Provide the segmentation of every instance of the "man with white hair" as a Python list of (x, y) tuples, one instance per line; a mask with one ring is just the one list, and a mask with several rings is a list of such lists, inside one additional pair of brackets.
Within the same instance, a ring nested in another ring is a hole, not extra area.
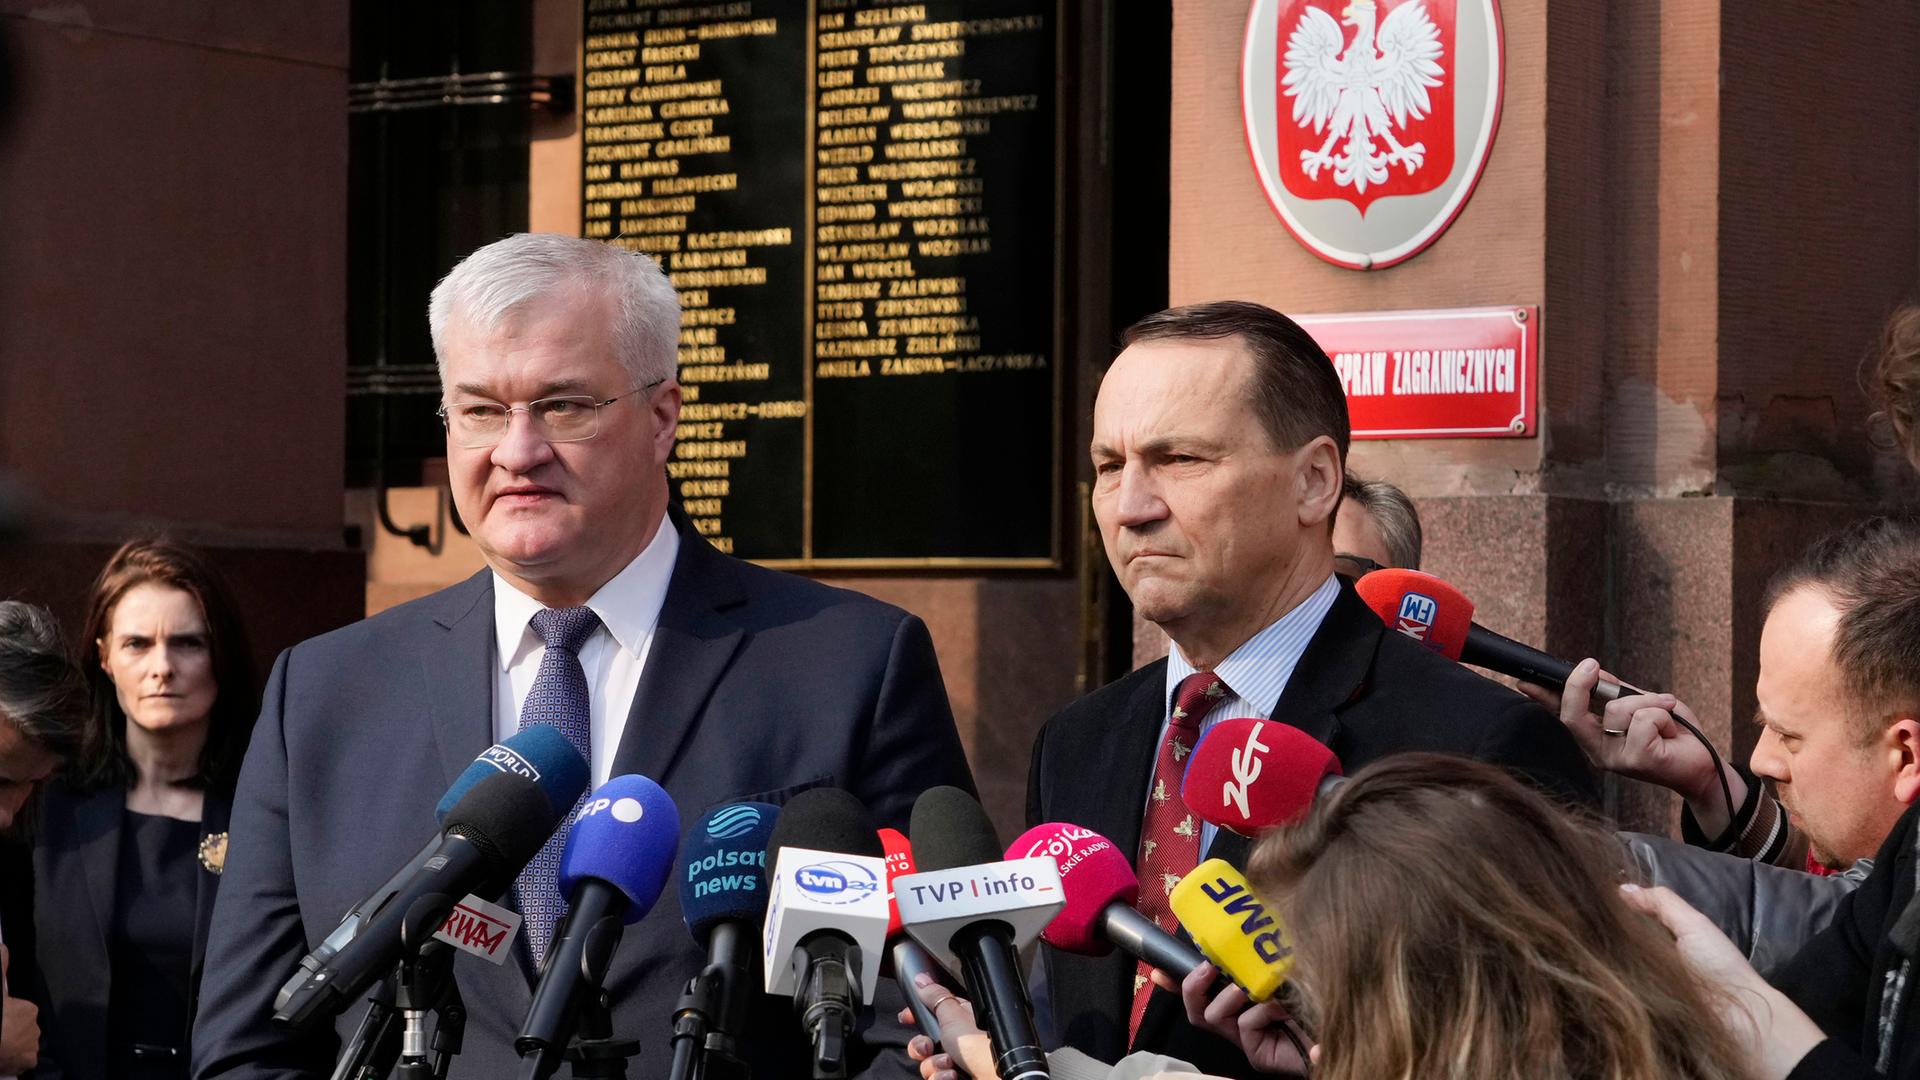
[[(461, 584), (290, 649), (277, 662), (235, 798), (230, 853), (212, 927), (194, 1048), (196, 1077), (320, 1076), (338, 1053), (334, 1032), (298, 1037), (270, 1021), (275, 990), (350, 908), (411, 856), (431, 832), (433, 804), (480, 750), (532, 723), (556, 726), (590, 763), (594, 784), (632, 772), (657, 780), (675, 800), (684, 823), (732, 801), (780, 802), (804, 787), (840, 786), (862, 799), (880, 825), (904, 826), (917, 793), (937, 784), (972, 786), (927, 631), (919, 619), (867, 597), (759, 568), (715, 551), (669, 503), (666, 471), (679, 414), (677, 296), (653, 260), (586, 239), (520, 234), (475, 251), (435, 288), (428, 313), (442, 380), (450, 487), (488, 568)], [(561, 900), (551, 859), (538, 857), (504, 897), (526, 916), (524, 941), (501, 967), (462, 954), (454, 967), (469, 1019), (453, 1077), (518, 1076), (514, 1043)], [(615, 1036), (640, 1043), (630, 1075), (663, 1076), (676, 999), (705, 962), (669, 888), (646, 919), (627, 929), (606, 980)], [(806, 1057), (798, 1023), (786, 1012), (754, 1017), (736, 1033), (758, 1075), (777, 1075)], [(870, 1031), (856, 1064), (907, 1035), (888, 1018)], [(879, 1062), (905, 1074), (905, 1054), (890, 1052)], [(355, 1007), (335, 1027), (343, 1035), (360, 1019)]]

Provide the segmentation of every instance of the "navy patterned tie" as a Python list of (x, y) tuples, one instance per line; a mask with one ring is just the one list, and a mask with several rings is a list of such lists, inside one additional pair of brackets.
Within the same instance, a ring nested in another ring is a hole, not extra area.
[[(533, 616), (530, 623), (547, 646), (533, 684), (520, 712), (520, 728), (544, 723), (560, 730), (591, 768), (591, 715), (588, 683), (577, 652), (600, 624), (598, 616), (588, 607), (544, 609)], [(536, 967), (540, 966), (556, 922), (568, 909), (557, 888), (557, 873), (571, 816), (571, 812), (520, 875), (517, 885), (518, 906), (525, 919), (526, 941)]]

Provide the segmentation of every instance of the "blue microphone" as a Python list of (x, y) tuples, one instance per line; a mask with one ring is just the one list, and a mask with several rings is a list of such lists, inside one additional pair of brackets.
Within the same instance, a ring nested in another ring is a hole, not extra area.
[(757, 950), (741, 947), (758, 933), (768, 905), (766, 850), (779, 810), (771, 804), (739, 801), (709, 812), (688, 833), (678, 884), (679, 898), (686, 924), (696, 943), (708, 950), (709, 961), (705, 969), (690, 981), (675, 1009), (669, 1079), (679, 1080), (706, 1072), (695, 1064), (702, 1054), (716, 1052), (732, 1062), (740, 1061), (737, 1037), (742, 1030), (752, 987), (759, 983), (753, 960)]
[(658, 900), (673, 866), (681, 828), (673, 800), (655, 781), (630, 773), (610, 779), (588, 798), (567, 837), (556, 882), (570, 909), (556, 927), (526, 1018), (513, 1044), (526, 1066), (522, 1076), (549, 1077), (557, 1068), (584, 1009), (595, 1006), (611, 960), (626, 926), (642, 919)]
[[(504, 773), (533, 781), (547, 798), (554, 820), (563, 818), (589, 784), (588, 765), (560, 732), (549, 724), (532, 725), (482, 752), (453, 783), (435, 809), (436, 824), (444, 825), (448, 815), (481, 780)], [(345, 914), (337, 927), (300, 962), (300, 966), (276, 996), (276, 1009), (284, 1009), (357, 935), (366, 921), (380, 908), (440, 850), (444, 838), (437, 830), (419, 851), (391, 877)], [(554, 805), (554, 800), (564, 797), (564, 805)]]

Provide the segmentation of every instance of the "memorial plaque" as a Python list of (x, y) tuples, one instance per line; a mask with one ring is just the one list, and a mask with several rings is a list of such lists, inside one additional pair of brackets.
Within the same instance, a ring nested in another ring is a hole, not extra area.
[(658, 257), (682, 298), (682, 421), (669, 479), (697, 528), (724, 551), (780, 565), (1057, 566), (1060, 501), (1055, 78), (1056, 6), (1040, 0), (964, 0), (879, 4), (849, 0), (741, 0), (719, 3), (588, 0), (583, 48), (583, 234)]

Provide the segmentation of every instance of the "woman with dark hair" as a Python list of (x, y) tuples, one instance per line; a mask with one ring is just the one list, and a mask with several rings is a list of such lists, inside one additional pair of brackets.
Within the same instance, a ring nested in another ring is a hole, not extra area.
[(35, 911), (50, 1005), (43, 1073), (131, 1080), (187, 1077), (190, 1027), (213, 896), (224, 864), (231, 795), (259, 704), (250, 653), (226, 586), (198, 552), (166, 540), (128, 542), (113, 556), (91, 589), (80, 662), (91, 688), (91, 710), (82, 749), (65, 778), (49, 786), (35, 859)]

